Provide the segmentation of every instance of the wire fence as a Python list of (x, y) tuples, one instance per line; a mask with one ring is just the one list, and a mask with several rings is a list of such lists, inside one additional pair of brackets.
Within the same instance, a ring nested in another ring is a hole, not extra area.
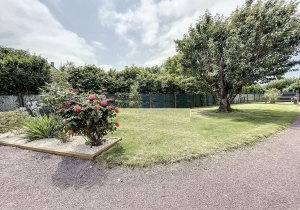
[[(213, 94), (208, 93), (202, 94), (156, 94), (150, 93), (148, 94), (141, 94), (141, 99), (140, 103), (142, 108), (187, 108), (198, 107), (218, 105), (219, 101)], [(9, 111), (18, 109), (21, 107), (25, 107), (28, 102), (37, 101), (42, 104), (42, 100), (39, 95), (27, 94), (19, 94), (17, 95), (0, 95), (0, 111)], [(254, 101), (258, 101), (263, 100), (263, 94), (238, 94), (233, 103), (248, 103)], [(111, 97), (114, 99), (111, 103), (112, 105), (119, 106), (124, 108), (129, 107), (129, 103), (128, 98), (119, 98), (113, 94), (107, 94), (106, 96), (107, 98)], [(121, 101), (126, 101), (127, 102), (122, 104)]]

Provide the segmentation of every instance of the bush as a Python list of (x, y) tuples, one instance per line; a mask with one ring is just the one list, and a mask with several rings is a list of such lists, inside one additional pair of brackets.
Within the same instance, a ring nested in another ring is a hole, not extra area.
[(55, 134), (58, 129), (58, 122), (53, 116), (47, 117), (49, 116), (45, 115), (41, 117), (35, 117), (29, 122), (25, 123), (24, 127), (23, 125), (24, 131), (24, 136), (21, 137), (28, 139), (29, 142), (32, 141), (45, 138), (54, 138), (55, 136)]
[(142, 106), (142, 98), (140, 94), (138, 92), (138, 87), (139, 87), (138, 83), (136, 83), (130, 87), (131, 91), (130, 90), (128, 101), (129, 99), (129, 107), (132, 108), (141, 108)]
[(0, 133), (4, 133), (10, 131), (14, 132), (15, 134), (19, 134), (21, 133), (21, 129), (25, 123), (30, 121), (32, 118), (27, 114), (24, 115), (19, 112), (21, 111), (16, 110), (15, 111), (1, 112), (0, 113)]
[[(64, 90), (59, 90), (59, 94), (56, 93), (58, 88), (54, 87), (48, 87), (48, 92), (44, 93), (43, 98), (45, 101), (45, 106), (52, 106), (48, 109), (50, 109), (64, 120), (58, 129), (62, 129), (72, 135), (76, 134), (85, 136), (88, 140), (87, 140), (86, 144), (91, 146), (97, 146), (102, 144), (104, 140), (103, 137), (109, 133), (115, 131), (117, 126), (119, 126), (119, 123), (113, 121), (113, 119), (119, 111), (119, 108), (115, 108), (111, 105), (108, 106), (106, 103), (112, 99), (107, 100), (104, 95), (93, 94), (79, 93), (77, 89), (62, 91)], [(56, 98), (55, 103), (50, 98)]]
[(279, 90), (275, 88), (270, 89), (266, 90), (264, 95), (265, 103), (269, 102), (271, 103), (275, 103), (279, 97), (281, 95)]
[(295, 83), (293, 83), (287, 87), (283, 89), (285, 90), (284, 91), (288, 92), (291, 91), (297, 91), (298, 90), (299, 92), (300, 88), (300, 80), (296, 81)]
[(264, 86), (266, 90), (267, 89), (270, 89), (275, 88), (282, 91), (283, 90), (292, 84), (300, 80), (298, 79), (300, 78), (286, 78), (284, 79), (273, 81), (269, 83)]

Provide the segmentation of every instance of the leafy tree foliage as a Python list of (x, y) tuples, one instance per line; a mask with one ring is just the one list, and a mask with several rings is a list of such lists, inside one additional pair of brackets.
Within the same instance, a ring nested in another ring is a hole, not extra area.
[(275, 88), (282, 91), (289, 86), (298, 81), (300, 81), (300, 78), (284, 78), (286, 79), (282, 79), (274, 81), (273, 81), (265, 85), (265, 89), (270, 89)]
[(241, 92), (243, 94), (253, 94), (264, 93), (265, 91), (265, 87), (264, 87), (259, 84), (252, 84), (254, 85), (247, 86), (243, 86)]
[(235, 10), (228, 19), (218, 15), (217, 14), (214, 18), (208, 10), (197, 22), (194, 27), (190, 27), (187, 34), (180, 40), (175, 41), (177, 49), (183, 55), (181, 63), (185, 71), (196, 77), (203, 82), (210, 91), (214, 91), (220, 99), (219, 111), (225, 110), (232, 111), (230, 104), (245, 85), (250, 85), (256, 82), (265, 82), (280, 78), (289, 70), (300, 62), (299, 60), (293, 60), (293, 57), (299, 53), (300, 34), (300, 21), (297, 9), (298, 2), (292, 1), (274, 0), (258, 1), (255, 5), (252, 0), (247, 0), (245, 5)]
[(51, 81), (50, 72), (50, 67), (46, 59), (36, 55), (31, 55), (28, 51), (9, 48), (4, 47), (0, 45), (0, 81), (1, 79), (0, 88), (0, 94), (10, 94), (27, 93), (36, 94), (39, 92), (38, 88), (45, 85)]
[(80, 90), (80, 91), (87, 92), (91, 91), (95, 93), (102, 93), (102, 89), (106, 87), (107, 83), (107, 81), (105, 78), (106, 75), (104, 70), (94, 65), (84, 65), (86, 66), (74, 67), (69, 69), (68, 72), (70, 75), (68, 79), (69, 83), (71, 84), (73, 88), (76, 88)]
[(163, 66), (165, 71), (170, 74), (182, 75), (183, 71), (183, 69), (181, 63), (182, 58), (182, 54), (177, 54), (172, 57), (169, 57), (166, 61)]
[(87, 65), (83, 67), (74, 67), (70, 68), (66, 71), (57, 72), (53, 76), (54, 80), (63, 83), (63, 77), (67, 71), (68, 76), (68, 80), (73, 87), (85, 92), (91, 91), (99, 94), (104, 89), (108, 93), (112, 94), (119, 93), (131, 93), (131, 86), (137, 87), (137, 91), (140, 93), (188, 93), (199, 92), (199, 82), (193, 77), (186, 77), (181, 75), (173, 74), (163, 71), (159, 66), (149, 67), (140, 67), (133, 65), (129, 67), (127, 65), (123, 70), (118, 72), (112, 69), (106, 72), (104, 70), (93, 65)]

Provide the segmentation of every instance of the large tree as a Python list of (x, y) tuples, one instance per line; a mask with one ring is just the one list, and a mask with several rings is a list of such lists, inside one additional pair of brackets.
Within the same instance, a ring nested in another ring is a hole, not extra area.
[(202, 83), (206, 83), (206, 87), (217, 94), (220, 99), (219, 111), (225, 110), (232, 111), (230, 104), (241, 90), (244, 85), (250, 85), (256, 82), (265, 82), (280, 78), (287, 72), (300, 62), (300, 61), (292, 59), (299, 53), (300, 35), (300, 20), (297, 8), (298, 3), (294, 1), (273, 0), (259, 1), (254, 4), (252, 0), (247, 0), (245, 5), (236, 9), (228, 19), (219, 15), (213, 16), (208, 10), (204, 15), (200, 17), (194, 27), (190, 26), (187, 34), (185, 34), (182, 40), (175, 40), (176, 46), (179, 53), (183, 54), (181, 62), (184, 70), (197, 77)]

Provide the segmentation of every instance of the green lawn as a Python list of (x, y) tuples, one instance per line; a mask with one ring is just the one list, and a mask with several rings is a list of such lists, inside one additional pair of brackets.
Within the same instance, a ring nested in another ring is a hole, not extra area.
[(122, 109), (116, 120), (120, 122), (120, 128), (111, 136), (121, 137), (123, 140), (114, 147), (97, 158), (99, 163), (128, 166), (144, 166), (151, 165), (155, 163), (166, 163), (179, 160), (195, 158), (210, 154), (220, 150), (228, 149), (250, 144), (259, 141), (264, 137), (269, 136), (280, 130), (284, 129), (288, 124), (292, 123), (300, 112), (300, 106), (289, 104), (258, 104), (245, 104), (233, 105), (234, 112), (230, 113), (215, 113), (216, 107), (211, 107), (188, 109)]

